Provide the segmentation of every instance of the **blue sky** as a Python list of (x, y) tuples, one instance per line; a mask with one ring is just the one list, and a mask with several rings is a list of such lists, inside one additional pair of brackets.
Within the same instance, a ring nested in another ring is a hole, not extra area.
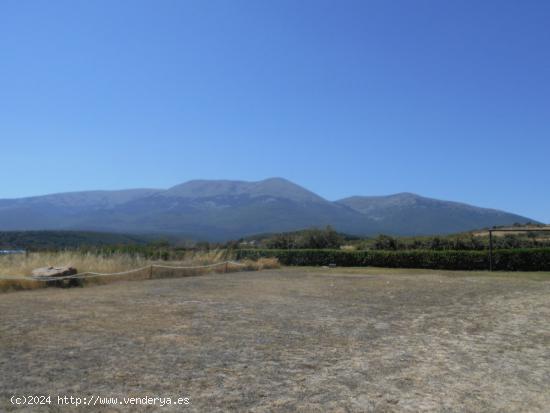
[(1, 1), (0, 5), (0, 157), (3, 169), (0, 199), (64, 191), (140, 187), (168, 187), (194, 178), (257, 180), (274, 176), (286, 177), (331, 200), (350, 195), (374, 195), (405, 191), (508, 210), (550, 223), (550, 167), (550, 2), (544, 1), (248, 1)]

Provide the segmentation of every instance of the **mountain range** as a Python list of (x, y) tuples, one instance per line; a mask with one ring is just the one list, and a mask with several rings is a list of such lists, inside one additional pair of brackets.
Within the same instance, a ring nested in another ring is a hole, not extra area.
[(170, 234), (208, 240), (228, 240), (255, 234), (279, 232), (330, 225), (339, 231), (356, 235), (372, 235), (380, 233), (396, 235), (422, 235), (460, 232), (497, 225), (536, 222), (529, 218), (498, 210), (477, 207), (461, 203), (431, 199), (407, 192), (385, 196), (354, 196), (335, 201), (329, 201), (310, 191), (283, 178), (271, 178), (255, 182), (220, 180), (194, 180), (166, 189), (133, 189), (114, 191), (90, 191), (65, 193), (23, 198), (0, 200), (0, 230), (80, 230), (112, 232)]

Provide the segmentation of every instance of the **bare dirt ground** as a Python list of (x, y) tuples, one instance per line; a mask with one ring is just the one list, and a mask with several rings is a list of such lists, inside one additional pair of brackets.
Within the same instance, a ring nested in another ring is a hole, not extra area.
[[(120, 283), (95, 287), (14, 292), (0, 295), (0, 411), (94, 411), (287, 412), (362, 412), (425, 411), (450, 412), (549, 412), (550, 408), (550, 280), (547, 274), (533, 276), (521, 274), (494, 276), (414, 270), (344, 269), (286, 269), (213, 275), (199, 277)], [(40, 408), (11, 406), (11, 394), (138, 397), (149, 396), (190, 397), (191, 406), (75, 407), (44, 406)]]

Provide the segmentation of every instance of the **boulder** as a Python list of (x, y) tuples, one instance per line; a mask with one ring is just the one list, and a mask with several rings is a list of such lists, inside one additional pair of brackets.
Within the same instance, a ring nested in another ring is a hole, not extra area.
[(77, 274), (77, 269), (69, 266), (52, 267), (46, 267), (38, 268), (32, 271), (32, 275), (36, 277), (58, 277), (72, 275)]

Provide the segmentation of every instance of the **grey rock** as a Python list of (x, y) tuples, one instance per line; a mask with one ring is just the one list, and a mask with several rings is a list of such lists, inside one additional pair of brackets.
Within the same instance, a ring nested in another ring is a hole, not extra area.
[(43, 267), (32, 270), (32, 275), (36, 277), (58, 277), (72, 275), (77, 274), (77, 269), (69, 266), (65, 266), (55, 267), (52, 266), (48, 267)]

